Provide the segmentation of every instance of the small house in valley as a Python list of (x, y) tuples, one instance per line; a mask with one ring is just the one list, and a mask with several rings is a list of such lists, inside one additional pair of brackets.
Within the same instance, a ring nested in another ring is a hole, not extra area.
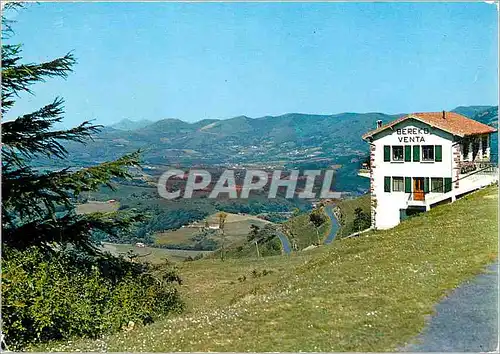
[(362, 138), (370, 144), (370, 157), (368, 166), (360, 175), (370, 178), (372, 228), (385, 229), (396, 226), (400, 221), (413, 213), (427, 210), (440, 203), (453, 201), (458, 197), (498, 181), (498, 170), (492, 163), (491, 135), (496, 129), (456, 113), (443, 111), (409, 114), (384, 125), (379, 120), (375, 129), (367, 133)]

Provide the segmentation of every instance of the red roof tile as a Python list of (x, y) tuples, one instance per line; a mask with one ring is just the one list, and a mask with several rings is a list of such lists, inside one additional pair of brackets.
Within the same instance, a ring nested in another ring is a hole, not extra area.
[(416, 119), (430, 125), (431, 126), (461, 137), (469, 135), (483, 134), (496, 132), (496, 129), (492, 127), (479, 122), (454, 112), (445, 112), (445, 118), (443, 118), (443, 112), (424, 112), (422, 113), (415, 113), (403, 116), (377, 129), (371, 131), (363, 135), (363, 139), (366, 139), (382, 131), (408, 119)]

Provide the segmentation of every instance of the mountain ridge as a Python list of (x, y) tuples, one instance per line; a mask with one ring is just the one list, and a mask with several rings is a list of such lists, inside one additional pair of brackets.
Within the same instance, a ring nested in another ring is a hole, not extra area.
[[(143, 149), (143, 163), (150, 165), (210, 166), (215, 165), (230, 167), (246, 165), (263, 166), (270, 168), (299, 168), (320, 169), (341, 166), (344, 177), (356, 178), (358, 165), (367, 155), (369, 149), (360, 136), (376, 127), (377, 120), (381, 120), (384, 124), (401, 116), (377, 112), (367, 113), (357, 113), (349, 112), (330, 115), (296, 113), (252, 118), (243, 115), (224, 120), (206, 119), (191, 123), (173, 118), (163, 119), (133, 130), (121, 130), (106, 126), (83, 150), (81, 144), (71, 143), (65, 144), (72, 162), (78, 165), (87, 165), (116, 159), (124, 154)], [(494, 127), (498, 126), (498, 106), (460, 106), (451, 111), (460, 113)], [(496, 133), (492, 140), (495, 149), (498, 140)], [(357, 188), (354, 182), (349, 188)], [(357, 184), (365, 186), (358, 179)]]

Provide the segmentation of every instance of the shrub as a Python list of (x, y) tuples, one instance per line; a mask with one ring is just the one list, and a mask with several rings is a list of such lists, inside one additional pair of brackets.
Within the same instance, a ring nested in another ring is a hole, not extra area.
[(183, 309), (175, 283), (181, 283), (175, 270), (166, 265), (158, 266), (131, 263), (123, 259), (108, 255), (96, 258), (91, 258), (73, 251), (47, 252), (39, 247), (31, 247), (23, 251), (3, 248), (2, 269), (2, 312), (3, 330), (9, 350), (20, 350), (33, 343), (79, 336), (94, 338), (99, 335), (116, 331), (130, 322), (149, 324), (163, 314)]

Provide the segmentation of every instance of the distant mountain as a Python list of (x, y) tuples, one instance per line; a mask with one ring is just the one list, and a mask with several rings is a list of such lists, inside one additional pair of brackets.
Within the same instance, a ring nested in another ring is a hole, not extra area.
[(471, 118), (481, 122), (488, 125), (498, 128), (498, 106), (493, 106), (495, 107), (487, 107), (483, 109), (479, 110), (474, 114), (470, 116)]
[[(141, 121), (143, 125), (133, 129), (126, 121), (124, 125), (107, 127), (94, 137), (94, 141), (82, 148), (81, 144), (67, 143), (67, 147), (73, 164), (86, 165), (115, 159), (126, 153), (143, 149), (143, 163), (150, 165), (169, 165), (178, 164), (183, 166), (204, 165), (256, 165), (266, 167), (274, 167), (320, 169), (334, 165), (339, 168), (345, 182), (349, 184), (345, 189), (367, 188), (368, 181), (355, 178), (359, 163), (368, 153), (368, 145), (360, 138), (363, 134), (376, 127), (376, 121), (388, 122), (402, 115), (392, 115), (381, 113), (343, 113), (331, 115), (321, 115), (293, 113), (283, 115), (254, 118), (240, 116), (224, 120), (208, 119), (193, 123), (189, 123), (176, 119), (164, 119), (153, 123)], [(497, 126), (498, 116), (498, 106), (471, 106), (469, 107), (457, 107), (454, 111), (492, 126)], [(131, 129), (119, 129), (126, 126)], [(493, 144), (497, 143), (496, 136)]]
[(318, 115), (292, 113), (284, 115), (255, 118), (241, 116), (225, 120), (206, 120), (194, 123), (189, 123), (175, 119), (164, 119), (140, 128), (126, 131), (116, 130), (104, 132), (97, 135), (94, 143), (88, 145), (87, 151), (78, 153), (105, 159), (114, 158), (126, 151), (132, 151), (139, 148), (146, 148), (145, 158), (150, 163), (159, 163), (166, 164), (187, 161), (194, 163), (225, 163), (270, 162), (296, 160), (300, 158), (322, 157), (331, 160), (335, 157), (362, 154), (366, 147), (360, 137), (367, 130), (374, 128), (377, 120), (385, 122), (392, 120), (396, 116), (379, 113), (345, 113), (333, 115)]
[(120, 121), (119, 122), (112, 125), (109, 127), (119, 130), (126, 130), (124, 131), (138, 129), (149, 125), (153, 123), (153, 121), (147, 120), (143, 120), (135, 121), (128, 119), (124, 119)]
[(470, 118), (472, 118), (481, 113), (485, 111), (491, 110), (495, 110), (498, 111), (498, 107), (494, 106), (459, 106), (452, 110), (452, 112), (458, 113)]

